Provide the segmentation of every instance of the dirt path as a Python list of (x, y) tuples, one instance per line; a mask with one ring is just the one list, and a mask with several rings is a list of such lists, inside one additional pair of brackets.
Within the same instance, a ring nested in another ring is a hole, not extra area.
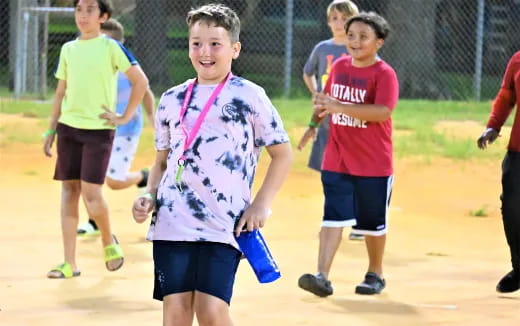
[[(302, 272), (314, 272), (317, 252), (317, 233), (320, 221), (322, 198), (318, 175), (310, 172), (292, 172), (273, 208), (273, 215), (263, 232), (282, 270), (283, 278), (273, 284), (259, 285), (246, 262), (240, 265), (231, 309), (235, 325), (261, 326), (270, 325), (354, 325), (358, 326), (381, 325), (415, 326), (430, 325), (507, 326), (520, 324), (520, 293), (504, 296), (494, 292), (495, 283), (509, 268), (507, 249), (503, 233), (499, 207), (499, 162), (456, 163), (446, 160), (398, 160), (396, 164), (396, 180), (393, 198), (387, 250), (385, 259), (387, 288), (382, 296), (364, 297), (353, 294), (354, 287), (361, 279), (366, 267), (366, 255), (363, 243), (344, 240), (336, 259), (331, 276), (336, 294), (326, 299), (317, 298), (298, 289), (295, 282)], [(161, 304), (151, 299), (153, 280), (152, 274), (151, 245), (144, 240), (146, 226), (133, 223), (130, 216), (130, 204), (137, 193), (135, 189), (120, 191), (105, 190), (110, 206), (113, 224), (127, 256), (124, 268), (112, 274), (104, 270), (99, 239), (81, 239), (78, 243), (78, 256), (83, 276), (70, 280), (47, 280), (45, 275), (49, 268), (61, 260), (61, 250), (59, 219), (59, 184), (51, 181), (54, 160), (44, 158), (38, 145), (9, 146), (4, 144), (0, 148), (1, 197), (2, 205), (0, 235), (0, 325), (11, 326), (41, 325), (56, 326), (66, 321), (76, 326), (93, 325), (161, 325)], [(479, 209), (485, 210), (489, 217), (472, 217), (468, 212)], [(139, 156), (139, 163), (152, 160)]]

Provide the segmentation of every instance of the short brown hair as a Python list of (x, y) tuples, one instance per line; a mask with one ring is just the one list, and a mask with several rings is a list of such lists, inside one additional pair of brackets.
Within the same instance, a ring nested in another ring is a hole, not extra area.
[(328, 5), (327, 10), (327, 19), (329, 19), (332, 13), (332, 11), (336, 11), (341, 13), (347, 17), (345, 18), (349, 18), (358, 14), (359, 10), (356, 4), (349, 0), (334, 0)]
[(101, 24), (101, 28), (102, 30), (110, 33), (112, 38), (122, 43), (124, 42), (124, 28), (121, 23), (117, 20), (113, 18), (110, 18), (105, 22)]
[(190, 10), (186, 18), (187, 25), (191, 28), (196, 22), (201, 21), (208, 23), (214, 23), (218, 27), (222, 27), (227, 31), (232, 42), (239, 42), (240, 26), (240, 21), (235, 11), (224, 5), (220, 4), (208, 4), (197, 8)]

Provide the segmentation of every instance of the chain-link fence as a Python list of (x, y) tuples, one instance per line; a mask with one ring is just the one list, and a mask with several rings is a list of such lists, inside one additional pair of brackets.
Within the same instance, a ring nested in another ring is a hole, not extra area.
[[(393, 31), (379, 55), (396, 68), (401, 84), (401, 97), (463, 100), (492, 98), (498, 89), (508, 59), (520, 46), (520, 0), (353, 0), (362, 10), (378, 12), (388, 19)], [(291, 95), (298, 96), (307, 93), (301, 78), (303, 66), (314, 45), (319, 41), (330, 37), (325, 11), (331, 0), (221, 0), (226, 4), (235, 9), (241, 18), (242, 26), (241, 40), (243, 47), (240, 57), (233, 65), (233, 71), (263, 86), (271, 96)], [(55, 80), (52, 75), (58, 61), (60, 47), (63, 43), (76, 37), (77, 32), (73, 17), (72, 0), (1, 0), (0, 8), (0, 93), (18, 96), (46, 96), (55, 87)], [(156, 94), (194, 75), (187, 53), (188, 37), (185, 16), (189, 9), (201, 4), (216, 1), (130, 0), (113, 0), (116, 9), (114, 15), (126, 28), (126, 45), (136, 56), (150, 80)]]

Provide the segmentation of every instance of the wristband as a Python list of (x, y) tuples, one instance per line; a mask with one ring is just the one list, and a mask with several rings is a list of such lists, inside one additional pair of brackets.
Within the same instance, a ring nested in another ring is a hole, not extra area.
[(155, 202), (155, 196), (151, 193), (147, 192), (149, 193), (145, 193), (140, 196), (142, 198), (148, 198)]
[(313, 128), (315, 128), (319, 126), (320, 125), (316, 122), (311, 120), (308, 125), (308, 127)]
[(47, 130), (43, 133), (42, 133), (41, 137), (44, 138), (48, 137), (47, 136), (56, 134), (56, 130), (54, 129), (49, 129)]

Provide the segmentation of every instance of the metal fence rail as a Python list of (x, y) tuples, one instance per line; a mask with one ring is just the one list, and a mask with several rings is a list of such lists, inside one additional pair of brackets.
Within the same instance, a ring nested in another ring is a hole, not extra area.
[[(401, 82), (401, 98), (417, 98), (467, 100), (490, 99), (496, 94), (509, 57), (520, 48), (520, 33), (517, 28), (520, 17), (520, 0), (353, 0), (362, 10), (378, 12), (388, 19), (393, 31), (379, 55), (396, 69)], [(330, 37), (325, 11), (330, 0), (221, 0), (226, 4), (235, 9), (241, 18), (242, 26), (241, 40), (243, 47), (240, 58), (233, 63), (233, 72), (261, 84), (271, 96), (299, 96), (307, 94), (301, 77), (303, 66), (314, 45), (319, 41)], [(0, 7), (0, 92), (21, 96), (46, 97), (56, 84), (52, 74), (57, 63), (61, 45), (77, 36), (73, 17), (72, 0), (2, 0)], [(114, 15), (126, 28), (126, 46), (134, 52), (157, 93), (194, 75), (187, 54), (187, 29), (184, 16), (191, 7), (214, 1), (128, 0), (113, 0), (116, 8)]]

